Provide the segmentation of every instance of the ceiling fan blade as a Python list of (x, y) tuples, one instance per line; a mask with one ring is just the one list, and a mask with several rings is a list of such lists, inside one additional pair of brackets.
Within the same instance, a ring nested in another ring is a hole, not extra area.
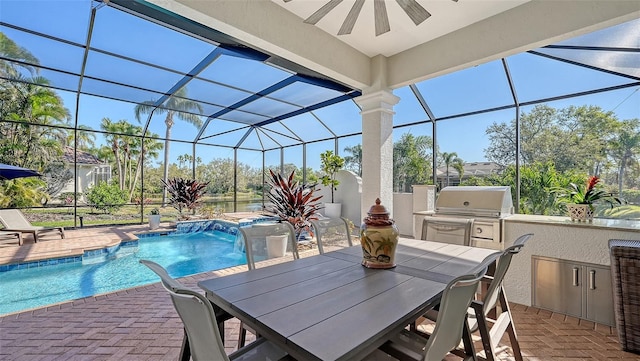
[(400, 6), (416, 25), (418, 25), (432, 15), (415, 0), (396, 0)]
[(356, 0), (344, 21), (338, 33), (340, 35), (351, 34), (356, 21), (361, 11), (364, 4), (365, 0)]
[(383, 34), (390, 31), (390, 28), (388, 16), (386, 9), (385, 0), (374, 0), (374, 12), (375, 28), (376, 36)]
[(333, 9), (339, 4), (343, 1), (341, 0), (331, 0), (306, 19), (305, 18), (304, 23), (312, 24), (314, 25)]

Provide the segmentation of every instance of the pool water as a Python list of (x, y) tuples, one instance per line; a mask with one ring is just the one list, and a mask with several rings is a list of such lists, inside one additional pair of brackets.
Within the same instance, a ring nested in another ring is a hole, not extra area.
[(94, 295), (116, 291), (136, 286), (158, 282), (160, 278), (145, 266), (139, 263), (139, 259), (149, 259), (165, 267), (171, 276), (179, 277), (246, 264), (246, 257), (236, 244), (236, 236), (218, 231), (209, 231), (194, 233), (140, 238), (137, 247), (122, 247), (116, 252), (108, 256), (84, 258), (82, 262), (69, 263), (40, 267), (0, 272), (0, 315), (44, 306)]

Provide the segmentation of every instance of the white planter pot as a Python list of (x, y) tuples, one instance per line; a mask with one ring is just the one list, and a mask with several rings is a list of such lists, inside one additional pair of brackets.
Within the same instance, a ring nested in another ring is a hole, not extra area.
[(159, 228), (160, 223), (161, 215), (148, 215), (149, 228), (152, 230)]
[(287, 245), (288, 235), (276, 235), (274, 236), (266, 236), (267, 253), (269, 258), (273, 258), (284, 257), (286, 252)]
[(340, 218), (341, 216), (341, 203), (325, 203), (324, 206), (324, 214), (326, 217), (333, 218)]

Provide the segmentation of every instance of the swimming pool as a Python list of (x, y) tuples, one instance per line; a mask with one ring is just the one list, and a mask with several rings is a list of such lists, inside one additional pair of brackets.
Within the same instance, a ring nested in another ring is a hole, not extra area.
[(0, 315), (44, 306), (94, 295), (115, 291), (159, 281), (158, 277), (146, 267), (139, 263), (139, 259), (151, 259), (166, 268), (171, 276), (180, 277), (239, 265), (246, 264), (246, 257), (236, 244), (236, 235), (215, 230), (211, 231), (141, 238), (132, 244), (124, 244), (111, 254), (95, 256), (84, 256), (81, 262), (64, 263), (55, 265), (0, 272)]

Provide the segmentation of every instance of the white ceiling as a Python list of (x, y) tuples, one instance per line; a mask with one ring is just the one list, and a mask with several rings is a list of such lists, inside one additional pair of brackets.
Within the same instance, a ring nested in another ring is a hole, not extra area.
[[(351, 34), (343, 35), (336, 35), (356, 0), (343, 0), (315, 25), (304, 24), (309, 27), (316, 26), (331, 35), (370, 57), (381, 54), (388, 57), (470, 25), (528, 2), (530, 0), (461, 0), (457, 2), (450, 0), (416, 0), (419, 4), (432, 15), (416, 26), (396, 0), (384, 0), (391, 30), (379, 36), (375, 35), (374, 16), (374, 0), (366, 0), (358, 17)], [(299, 17), (302, 22), (331, 0), (270, 0)]]

